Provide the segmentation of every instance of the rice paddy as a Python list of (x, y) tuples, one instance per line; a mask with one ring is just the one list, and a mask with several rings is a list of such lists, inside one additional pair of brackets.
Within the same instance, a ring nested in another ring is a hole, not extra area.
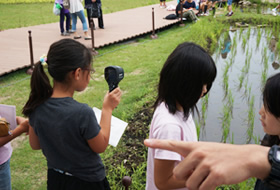
[(211, 141), (233, 143), (237, 144), (252, 143), (258, 143), (264, 134), (259, 118), (258, 112), (262, 105), (262, 89), (268, 77), (280, 71), (277, 66), (278, 60), (278, 56), (277, 51), (280, 47), (278, 40), (278, 25), (271, 28), (259, 28), (253, 27), (243, 28), (236, 30), (229, 30), (222, 35), (217, 44), (219, 45), (213, 55), (218, 71), (216, 79), (208, 96), (201, 99), (198, 106), (202, 115), (200, 123), (200, 140), (205, 141)]

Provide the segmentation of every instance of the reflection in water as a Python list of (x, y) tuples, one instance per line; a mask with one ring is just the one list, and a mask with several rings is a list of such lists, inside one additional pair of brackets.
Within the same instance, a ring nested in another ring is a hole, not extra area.
[(229, 34), (228, 33), (226, 38), (225, 36), (225, 38), (222, 50), (221, 51), (221, 55), (223, 59), (226, 59), (227, 58), (227, 54), (230, 52), (231, 44), (231, 39)]
[(264, 133), (260, 122), (258, 112), (262, 104), (262, 99), (261, 94), (264, 83), (268, 77), (278, 72), (279, 65), (277, 53), (275, 52), (277, 41), (274, 35), (270, 32), (271, 30), (250, 28), (226, 33), (219, 39), (217, 51), (213, 55), (218, 70), (217, 77), (208, 96), (206, 101), (203, 99), (199, 101), (198, 107), (202, 114), (201, 122), (197, 122), (200, 127), (200, 140), (207, 141), (226, 142), (230, 142), (238, 144), (249, 143), (258, 143), (258, 140), (262, 138)]

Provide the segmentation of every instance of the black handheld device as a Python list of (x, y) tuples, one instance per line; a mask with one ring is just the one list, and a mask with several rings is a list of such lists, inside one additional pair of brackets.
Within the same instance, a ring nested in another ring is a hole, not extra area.
[(109, 66), (104, 69), (104, 75), (109, 87), (109, 92), (113, 91), (114, 89), (118, 87), (119, 82), (124, 78), (124, 72), (123, 68), (122, 68), (118, 66)]

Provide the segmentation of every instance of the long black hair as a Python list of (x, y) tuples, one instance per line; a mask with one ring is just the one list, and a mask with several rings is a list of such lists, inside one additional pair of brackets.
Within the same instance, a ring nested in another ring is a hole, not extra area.
[[(92, 61), (92, 57), (90, 51), (82, 44), (74, 40), (70, 39), (63, 39), (53, 43), (50, 47), (47, 55), (47, 59), (48, 71), (54, 81), (61, 82), (61, 83), (66, 82), (66, 77), (69, 72), (80, 68), (84, 69), (90, 66)], [(28, 101), (23, 108), (23, 114), (28, 117), (36, 108), (38, 106), (48, 99), (52, 95), (53, 89), (51, 85), (48, 77), (44, 71), (44, 69), (40, 61), (35, 64), (30, 83), (31, 89)]]
[(200, 46), (196, 44), (188, 42), (184, 42), (176, 47), (176, 49), (170, 54), (165, 63), (160, 73), (160, 80), (158, 86), (158, 93), (157, 98), (154, 104), (154, 110), (158, 105), (159, 103), (164, 102), (167, 106), (170, 113), (174, 114), (177, 110), (176, 103), (180, 104), (183, 108), (184, 112), (184, 117), (188, 118), (190, 111), (194, 111), (197, 102), (201, 96), (203, 85), (207, 85), (207, 93), (211, 88), (212, 84), (216, 76), (216, 66), (211, 56)]
[[(279, 118), (280, 116), (280, 73), (279, 73), (270, 77), (267, 81), (264, 88), (263, 93), (263, 102), (265, 110), (272, 114), (274, 117)], [(261, 144), (267, 146), (272, 146), (275, 144), (279, 144), (280, 142), (279, 136), (277, 135), (269, 135), (267, 133), (263, 139)]]

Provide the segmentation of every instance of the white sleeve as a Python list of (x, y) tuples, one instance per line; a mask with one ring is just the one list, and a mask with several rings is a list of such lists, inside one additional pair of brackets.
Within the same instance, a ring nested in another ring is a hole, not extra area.
[[(154, 132), (154, 138), (158, 139), (162, 139), (171, 140), (181, 141), (183, 136), (183, 132), (180, 126), (173, 124), (168, 123), (163, 126), (157, 127), (157, 128)], [(180, 154), (174, 152), (161, 149), (155, 149), (155, 157), (153, 158), (157, 159), (170, 160), (181, 161), (181, 159), (182, 159)]]

